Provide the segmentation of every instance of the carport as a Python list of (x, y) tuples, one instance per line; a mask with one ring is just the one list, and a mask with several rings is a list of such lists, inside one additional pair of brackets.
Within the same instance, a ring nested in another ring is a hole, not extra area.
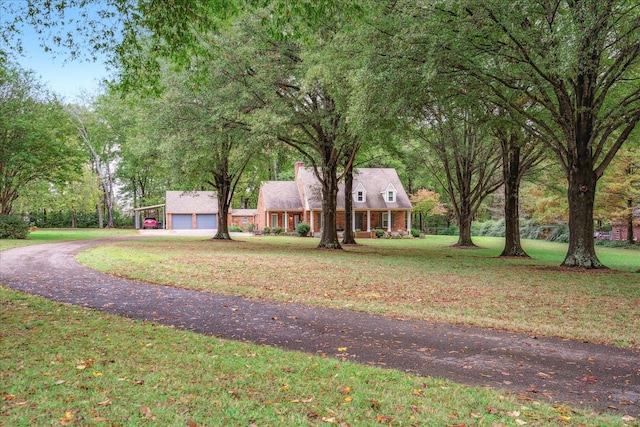
[(141, 228), (141, 213), (145, 213), (144, 217), (149, 216), (146, 212), (153, 210), (161, 210), (160, 218), (156, 218), (162, 223), (162, 228), (166, 228), (166, 215), (165, 204), (156, 205), (134, 208), (135, 228), (137, 230)]

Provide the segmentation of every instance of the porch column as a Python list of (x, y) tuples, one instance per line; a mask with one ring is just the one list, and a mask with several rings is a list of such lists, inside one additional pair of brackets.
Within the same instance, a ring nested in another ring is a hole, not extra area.
[(411, 222), (411, 211), (407, 211), (406, 213), (407, 217), (407, 232), (411, 232), (412, 225)]
[(371, 211), (369, 210), (367, 210), (367, 232), (370, 232), (371, 230)]
[(315, 234), (314, 221), (314, 213), (311, 209), (309, 212), (310, 220), (310, 229), (313, 236)]
[(285, 210), (283, 217), (283, 229), (285, 233), (288, 232), (288, 212)]
[(392, 220), (391, 211), (389, 210), (387, 211), (388, 217), (388, 224), (387, 231), (390, 232), (392, 231)]
[(352, 210), (352, 215), (351, 213), (352, 221), (352, 231), (355, 231), (356, 227), (356, 224), (355, 211)]

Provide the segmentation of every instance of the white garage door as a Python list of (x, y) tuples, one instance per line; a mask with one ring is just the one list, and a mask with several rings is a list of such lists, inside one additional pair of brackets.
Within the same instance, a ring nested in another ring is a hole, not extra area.
[(172, 214), (172, 229), (192, 229), (192, 214)]
[(197, 229), (216, 229), (217, 227), (216, 214), (196, 214), (196, 225)]

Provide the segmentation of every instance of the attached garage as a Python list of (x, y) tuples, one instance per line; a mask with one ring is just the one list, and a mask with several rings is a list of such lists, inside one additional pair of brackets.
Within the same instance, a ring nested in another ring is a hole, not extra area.
[(183, 230), (190, 229), (217, 229), (217, 224), (218, 206), (216, 193), (212, 191), (195, 191), (191, 192), (175, 191), (167, 191), (166, 196), (167, 229)]
[(196, 214), (196, 229), (217, 229), (216, 214)]
[(171, 217), (171, 229), (192, 229), (192, 214), (173, 214)]

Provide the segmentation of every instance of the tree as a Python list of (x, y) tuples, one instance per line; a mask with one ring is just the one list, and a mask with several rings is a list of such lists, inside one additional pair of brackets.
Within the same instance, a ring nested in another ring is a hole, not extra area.
[(444, 170), (444, 179), (441, 183), (448, 193), (456, 216), (459, 229), (459, 239), (455, 246), (462, 247), (475, 247), (471, 237), (471, 222), (484, 199), (499, 188), (502, 183), (502, 178), (497, 172), (501, 165), (502, 158), (499, 150), (495, 150), (495, 142), (482, 122), (475, 115), (470, 109), (441, 104), (430, 108), (424, 107), (425, 116), (418, 128), (417, 134), (425, 144), (426, 151), (424, 158), (426, 167), (433, 171), (435, 177), (439, 179), (439, 170)]
[(13, 204), (25, 187), (37, 181), (42, 181), (56, 183), (68, 181), (79, 175), (79, 151), (72, 133), (69, 117), (60, 103), (52, 97), (36, 82), (31, 74), (11, 65), (0, 62), (0, 214), (8, 214), (12, 212)]
[[(114, 228), (114, 205), (116, 201), (116, 175), (114, 169), (119, 158), (119, 150), (124, 137), (127, 121), (121, 113), (120, 105), (114, 96), (103, 95), (94, 101), (92, 108), (79, 105), (69, 107), (78, 133), (78, 137), (86, 149), (95, 173), (97, 174), (102, 195), (102, 205), (106, 214), (106, 228)], [(98, 205), (99, 225), (103, 227), (102, 214), (102, 209)]]
[(419, 226), (422, 231), (423, 218), (430, 216), (436, 216), (445, 215), (447, 210), (443, 203), (440, 200), (440, 194), (432, 191), (421, 188), (414, 194), (410, 194), (410, 200), (413, 206), (412, 210), (414, 215), (415, 214), (419, 215)]
[(500, 114), (498, 118), (499, 122), (493, 128), (493, 133), (500, 144), (502, 159), (503, 184), (505, 204), (504, 208), (505, 230), (505, 246), (500, 256), (511, 257), (529, 257), (522, 247), (520, 237), (520, 185), (525, 174), (544, 159), (545, 147), (517, 123)]
[(259, 149), (255, 139), (251, 137), (247, 115), (257, 108), (257, 98), (247, 91), (242, 83), (249, 69), (245, 59), (237, 54), (242, 48), (242, 41), (230, 32), (226, 37), (218, 37), (218, 44), (222, 55), (202, 63), (194, 63), (194, 72), (176, 73), (169, 82), (171, 87), (162, 95), (163, 111), (157, 118), (158, 125), (167, 132), (169, 137), (164, 147), (165, 155), (171, 158), (173, 167), (182, 176), (179, 180), (181, 186), (191, 186), (194, 190), (205, 184), (216, 190), (218, 202), (218, 217), (217, 232), (213, 239), (231, 240), (227, 220), (234, 193), (249, 162)]
[(625, 147), (612, 162), (610, 167), (605, 174), (599, 184), (599, 194), (596, 200), (596, 212), (601, 218), (626, 224), (627, 232), (627, 244), (634, 245), (634, 213), (638, 208), (640, 197), (640, 150), (636, 147)]
[(492, 92), (495, 101), (521, 118), (521, 123), (545, 141), (557, 157), (565, 172), (568, 188), (570, 242), (563, 266), (591, 268), (604, 268), (595, 253), (593, 238), (593, 212), (596, 184), (623, 144), (635, 129), (640, 117), (640, 85), (636, 84), (640, 63), (640, 12), (634, 0), (598, 0), (541, 2), (528, 0), (510, 2), (470, 0), (462, 2), (444, 2), (438, 7), (431, 34), (455, 70), (473, 78)]

